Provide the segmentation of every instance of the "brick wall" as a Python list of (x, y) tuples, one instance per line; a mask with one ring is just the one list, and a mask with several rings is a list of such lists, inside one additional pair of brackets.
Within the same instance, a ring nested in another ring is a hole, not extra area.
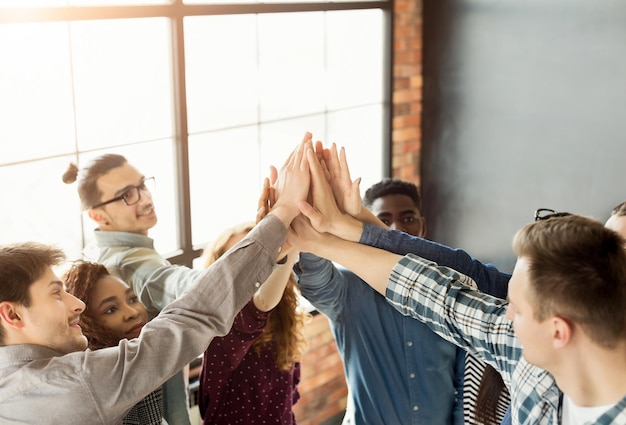
[[(392, 108), (392, 176), (418, 184), (420, 183), (420, 172), (419, 165), (421, 142), (422, 58), (422, 0), (394, 0), (394, 52)], [(301, 399), (293, 408), (299, 425), (319, 425), (330, 418), (340, 414), (345, 410), (347, 391), (342, 364), (326, 317), (320, 314), (313, 317), (304, 329), (309, 347), (302, 360), (302, 378), (299, 388)]]
[(301, 381), (298, 387), (301, 397), (299, 401), (293, 408), (299, 425), (317, 425), (343, 412), (346, 406), (347, 389), (341, 360), (337, 351), (336, 345), (329, 326), (328, 320), (323, 314), (316, 314), (305, 326), (305, 336), (308, 342), (308, 348), (301, 362), (302, 371)]
[(419, 184), (420, 180), (420, 165), (421, 131), (422, 69), (422, 0), (395, 0), (394, 7), (394, 51), (392, 109), (392, 132), (391, 173), (393, 177)]

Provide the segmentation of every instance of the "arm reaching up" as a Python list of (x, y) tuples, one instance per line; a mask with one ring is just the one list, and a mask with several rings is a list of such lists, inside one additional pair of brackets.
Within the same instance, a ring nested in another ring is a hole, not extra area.
[(268, 214), (274, 215), (281, 220), (287, 228), (295, 216), (299, 215), (298, 204), (300, 202), (306, 200), (309, 190), (310, 177), (309, 172), (309, 168), (308, 153), (313, 154), (312, 147), (312, 137), (311, 133), (307, 132), (302, 141), (290, 155), (279, 171), (277, 180), (274, 185), (275, 202)]
[(318, 256), (339, 263), (356, 274), (381, 294), (385, 295), (388, 278), (394, 265), (403, 257), (386, 251), (342, 239), (331, 234), (321, 233), (314, 229), (309, 220), (302, 215), (293, 220), (288, 237), (288, 242), (303, 252), (310, 252)]

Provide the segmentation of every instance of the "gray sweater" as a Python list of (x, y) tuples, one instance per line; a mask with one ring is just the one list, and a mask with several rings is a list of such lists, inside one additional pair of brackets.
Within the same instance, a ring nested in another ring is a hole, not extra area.
[(163, 309), (159, 315), (144, 327), (139, 338), (131, 340), (122, 340), (117, 347), (61, 355), (46, 347), (34, 345), (14, 345), (0, 347), (0, 424), (118, 424), (133, 405), (163, 383), (185, 365), (205, 351), (213, 337), (228, 334), (235, 316), (251, 298), (258, 286), (257, 282), (264, 282), (270, 274), (287, 232), (281, 221), (271, 215), (260, 222), (228, 255), (224, 256), (202, 274), (196, 284)]

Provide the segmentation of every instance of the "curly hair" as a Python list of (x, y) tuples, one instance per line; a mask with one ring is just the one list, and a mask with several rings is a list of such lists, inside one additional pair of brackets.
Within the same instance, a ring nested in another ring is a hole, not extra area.
[(370, 209), (376, 200), (385, 196), (398, 194), (408, 196), (413, 202), (416, 207), (421, 211), (422, 203), (421, 195), (419, 189), (415, 184), (395, 178), (386, 178), (367, 189), (363, 197), (363, 203), (366, 208)]
[(71, 294), (85, 302), (86, 307), (80, 318), (80, 323), (83, 333), (88, 338), (88, 347), (93, 350), (109, 347), (117, 346), (120, 340), (119, 338), (113, 335), (111, 331), (100, 324), (93, 316), (93, 311), (90, 307), (88, 301), (98, 281), (104, 277), (111, 275), (104, 265), (81, 260), (77, 260), (64, 274), (63, 277), (66, 286), (66, 290)]
[[(268, 323), (261, 336), (255, 340), (251, 348), (258, 354), (268, 344), (275, 344), (276, 350), (276, 365), (281, 370), (288, 370), (293, 367), (294, 363), (299, 361), (307, 346), (303, 331), (304, 324), (309, 315), (298, 307), (298, 297), (299, 293), (293, 272), (280, 301), (269, 316)], [(209, 267), (229, 249), (229, 242), (233, 237), (246, 234), (255, 226), (254, 222), (247, 222), (230, 228), (221, 233), (213, 242), (204, 249), (205, 267)]]

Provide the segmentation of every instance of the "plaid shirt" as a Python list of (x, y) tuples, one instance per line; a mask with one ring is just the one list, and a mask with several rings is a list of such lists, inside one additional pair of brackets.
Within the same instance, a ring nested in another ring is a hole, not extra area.
[[(413, 317), (427, 324), (434, 332), (474, 354), (499, 370), (511, 393), (513, 423), (523, 425), (560, 425), (562, 394), (550, 373), (529, 363), (523, 358), (521, 344), (514, 335), (512, 323), (505, 316), (508, 302), (479, 292), (473, 280), (453, 270), (408, 253), (395, 265), (389, 278), (386, 296), (391, 305), (403, 314)], [(626, 396), (595, 421), (595, 425), (626, 425)]]

